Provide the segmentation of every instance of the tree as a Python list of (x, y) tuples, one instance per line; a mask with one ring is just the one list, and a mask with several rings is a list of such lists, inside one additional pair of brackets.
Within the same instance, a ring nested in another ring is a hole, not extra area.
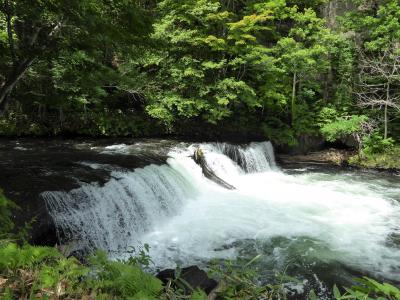
[(357, 10), (349, 13), (342, 19), (343, 31), (347, 31), (347, 36), (352, 39), (359, 56), (355, 58), (356, 73), (354, 76), (354, 92), (356, 103), (360, 108), (367, 109), (363, 112), (373, 118), (379, 109), (383, 109), (383, 130), (385, 140), (388, 136), (391, 129), (394, 132), (396, 125), (391, 118), (393, 113), (397, 111), (398, 101), (397, 97), (398, 89), (398, 52), (400, 37), (400, 4), (398, 0), (382, 0), (378, 1), (354, 0), (353, 2), (358, 6)]
[(78, 49), (84, 51), (88, 57), (98, 54), (100, 49), (108, 48), (108, 52), (115, 52), (116, 48), (121, 48), (120, 44), (126, 45), (126, 41), (134, 43), (143, 31), (144, 19), (134, 0), (122, 1), (59, 0), (55, 1), (25, 0), (2, 0), (0, 10), (6, 21), (7, 42), (10, 54), (9, 58), (2, 71), (2, 82), (0, 82), (0, 114), (4, 112), (6, 107), (11, 100), (11, 93), (32, 64), (50, 60), (68, 52), (74, 52)]
[(360, 53), (360, 68), (358, 90), (356, 93), (358, 100), (359, 107), (368, 107), (384, 109), (384, 139), (388, 139), (389, 108), (400, 112), (400, 50), (397, 45), (393, 45), (393, 47), (384, 51), (372, 54)]
[[(149, 49), (151, 53), (146, 54), (145, 66), (154, 70), (150, 86), (149, 96), (151, 104), (147, 108), (150, 115), (163, 121), (170, 126), (178, 120), (192, 119), (200, 117), (207, 122), (214, 124), (230, 116), (237, 108), (253, 111), (262, 106), (256, 95), (255, 75), (251, 71), (255, 69), (265, 72), (265, 63), (268, 57), (257, 37), (260, 33), (269, 32), (266, 24), (271, 18), (271, 11), (256, 12), (252, 10), (248, 12), (224, 1), (206, 0), (198, 1), (188, 0), (182, 1), (164, 0), (159, 3), (158, 7), (160, 18), (154, 25), (155, 30), (152, 39), (160, 45), (159, 52)], [(259, 64), (264, 64), (262, 69)]]
[(298, 90), (301, 88), (301, 85), (306, 86), (308, 81), (313, 83), (315, 92), (315, 83), (317, 83), (317, 78), (327, 71), (330, 63), (329, 58), (329, 46), (333, 46), (332, 42), (334, 35), (326, 27), (325, 20), (318, 18), (314, 10), (310, 8), (304, 10), (303, 12), (294, 7), (287, 16), (296, 23), (289, 32), (288, 36), (280, 39), (277, 44), (277, 48), (278, 61), (285, 74), (291, 76), (291, 123), (294, 127), (296, 119), (296, 106)]
[(352, 0), (358, 7), (357, 9), (348, 13), (341, 21), (343, 28), (341, 29), (343, 32), (352, 33), (351, 36), (355, 37), (354, 41), (362, 48), (369, 51), (378, 51), (391, 48), (389, 47), (400, 40), (400, 4), (398, 0), (373, 0)]
[(295, 41), (293, 38), (285, 38), (280, 40), (278, 44), (283, 52), (280, 59), (283, 64), (287, 74), (291, 74), (292, 78), (291, 89), (291, 122), (294, 126), (296, 118), (296, 101), (298, 90), (298, 86), (300, 83), (308, 78), (315, 78), (320, 72), (319, 68), (324, 66), (320, 64), (320, 56), (326, 53), (326, 48), (322, 47), (319, 45), (315, 45), (311, 48), (305, 48), (303, 44)]

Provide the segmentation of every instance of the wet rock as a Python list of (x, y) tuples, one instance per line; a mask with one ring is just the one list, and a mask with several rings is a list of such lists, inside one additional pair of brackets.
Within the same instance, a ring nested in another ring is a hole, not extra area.
[(313, 151), (319, 151), (324, 149), (326, 144), (324, 139), (320, 136), (318, 136), (305, 134), (300, 136), (297, 139), (297, 144), (293, 146), (283, 145), (277, 145), (276, 147), (277, 153), (287, 154), (294, 155), (306, 154)]
[[(209, 278), (206, 272), (200, 269), (196, 266), (192, 266), (179, 270), (169, 269), (159, 272), (156, 277), (166, 284), (171, 280), (173, 288), (182, 288), (185, 292), (185, 294), (190, 294), (193, 290), (200, 289), (209, 294), (218, 286), (218, 282), (214, 280)], [(190, 287), (186, 286), (189, 285)]]

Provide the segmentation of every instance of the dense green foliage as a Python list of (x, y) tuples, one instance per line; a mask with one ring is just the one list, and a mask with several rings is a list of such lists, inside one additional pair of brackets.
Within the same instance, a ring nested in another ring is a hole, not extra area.
[(54, 248), (26, 246), (21, 247), (8, 243), (0, 247), (0, 277), (6, 278), (7, 282), (0, 282), (0, 295), (6, 299), (22, 299), (55, 298), (72, 299), (88, 297), (90, 299), (158, 299), (163, 289), (162, 284), (158, 279), (142, 271), (139, 266), (127, 263), (109, 261), (101, 254), (93, 257), (88, 265), (83, 265), (74, 258), (65, 258)]
[(400, 59), (400, 5), (397, 0), (350, 0), (346, 3), (354, 8), (330, 21), (323, 13), (329, 1), (249, 0), (225, 0), (101, 1), (27, 1), (3, 0), (0, 9), (0, 113), (0, 135), (51, 135), (66, 134), (98, 136), (148, 136), (168, 133), (212, 137), (232, 134), (268, 138), (277, 144), (294, 145), (301, 136), (322, 136), (331, 141), (357, 135), (359, 151), (363, 149), (363, 140), (373, 132), (354, 127), (359, 120), (366, 118), (375, 124), (374, 133), (398, 141), (400, 130), (399, 114), (400, 71), (397, 66)]

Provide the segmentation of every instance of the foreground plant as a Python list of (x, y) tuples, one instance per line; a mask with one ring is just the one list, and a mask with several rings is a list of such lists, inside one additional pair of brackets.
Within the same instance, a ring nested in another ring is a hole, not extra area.
[(142, 271), (138, 265), (108, 260), (105, 254), (100, 253), (91, 258), (88, 265), (84, 265), (75, 258), (65, 258), (56, 248), (42, 247), (36, 247), (28, 245), (20, 247), (13, 243), (7, 243), (0, 246), (0, 298), (5, 299), (16, 299), (55, 298), (72, 299), (88, 297), (88, 299), (141, 299), (158, 299), (163, 289), (161, 281), (149, 274)]
[(255, 262), (261, 258), (261, 255), (257, 255), (251, 260), (245, 263), (231, 261), (215, 262), (212, 266), (210, 271), (211, 275), (216, 277), (221, 282), (216, 292), (218, 299), (287, 299), (287, 292), (283, 283), (293, 279), (288, 276), (280, 274), (276, 274), (278, 279), (277, 283), (272, 283), (261, 285), (257, 283), (258, 274), (257, 269), (252, 266)]
[(346, 299), (363, 299), (367, 300), (372, 299), (379, 299), (400, 300), (400, 289), (388, 283), (380, 283), (373, 279), (366, 277), (356, 280), (361, 284), (350, 288), (345, 288), (346, 293), (341, 294), (338, 288), (335, 285), (333, 289), (335, 299), (339, 300)]

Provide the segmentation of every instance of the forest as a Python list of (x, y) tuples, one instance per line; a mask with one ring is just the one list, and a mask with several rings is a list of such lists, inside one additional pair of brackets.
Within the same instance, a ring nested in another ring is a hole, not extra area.
[[(400, 197), (400, 0), (0, 0), (0, 299), (190, 299), (194, 300), (243, 299), (400, 299)], [(180, 264), (184, 267), (206, 269), (206, 279), (219, 283), (212, 291), (188, 283)], [(166, 281), (160, 274), (171, 267), (174, 275)], [(315, 152), (326, 156), (313, 162)]]
[(1, 70), (0, 75), (0, 134), (6, 136), (53, 136), (57, 135), (110, 136), (130, 136), (134, 137), (171, 135), (208, 137), (235, 136), (266, 138), (278, 145), (295, 145), (303, 136), (321, 136), (329, 142), (351, 135), (359, 148), (371, 153), (394, 147), (400, 134), (399, 63), (400, 12), (398, 1), (323, 1), (287, 1), (283, 0), (259, 1), (230, 0), (172, 1), (59, 1), (3, 0), (0, 17)]

